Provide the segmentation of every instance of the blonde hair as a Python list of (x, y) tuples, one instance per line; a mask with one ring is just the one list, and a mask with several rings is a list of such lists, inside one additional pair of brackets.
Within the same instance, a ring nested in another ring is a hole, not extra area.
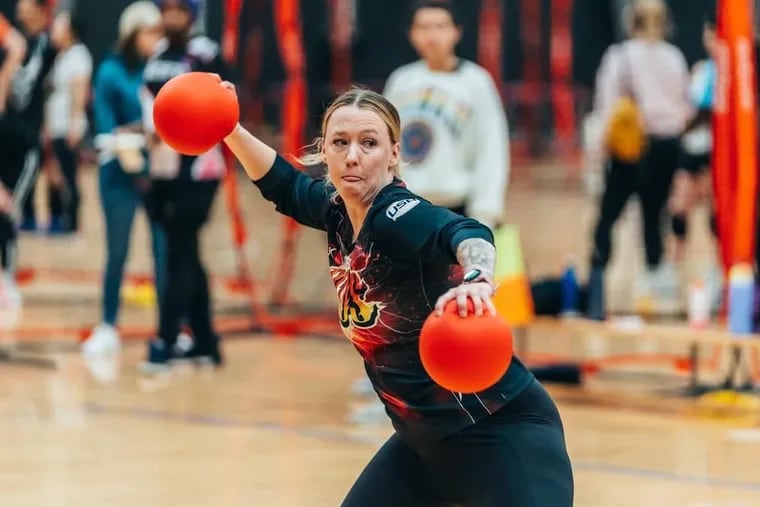
[(635, 0), (626, 6), (624, 13), (626, 31), (630, 37), (638, 37), (642, 36), (654, 39), (664, 39), (668, 37), (672, 34), (672, 26), (670, 18), (668, 6), (663, 0)]
[[(371, 111), (377, 114), (387, 126), (389, 136), (392, 145), (400, 142), (401, 124), (399, 113), (392, 103), (382, 95), (373, 91), (357, 87), (353, 87), (336, 98), (325, 111), (322, 122), (320, 136), (307, 148), (311, 148), (311, 152), (297, 159), (302, 164), (308, 166), (314, 166), (323, 164), (322, 154), (324, 138), (326, 134), (328, 124), (335, 111), (342, 107), (355, 107)], [(400, 172), (400, 162), (391, 167), (394, 176), (398, 177)]]

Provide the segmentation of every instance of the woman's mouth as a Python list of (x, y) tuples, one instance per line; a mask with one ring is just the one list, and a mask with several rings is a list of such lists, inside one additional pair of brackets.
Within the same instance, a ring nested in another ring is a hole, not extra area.
[(362, 178), (358, 177), (360, 176), (346, 175), (348, 176), (344, 176), (341, 178), (343, 181), (350, 182), (356, 182), (361, 181)]

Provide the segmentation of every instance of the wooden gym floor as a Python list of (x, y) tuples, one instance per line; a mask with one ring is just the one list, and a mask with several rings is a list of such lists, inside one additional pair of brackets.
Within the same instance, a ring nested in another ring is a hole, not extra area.
[[(64, 506), (240, 506), (317, 507), (338, 505), (357, 474), (390, 432), (387, 422), (351, 424), (350, 413), (371, 400), (351, 394), (351, 383), (363, 373), (354, 349), (343, 340), (326, 338), (285, 338), (262, 335), (232, 335), (225, 343), (228, 366), (218, 371), (180, 367), (168, 375), (151, 378), (140, 376), (135, 368), (145, 353), (142, 342), (129, 342), (118, 359), (88, 363), (76, 353), (75, 342), (65, 331), (92, 325), (98, 320), (98, 273), (103, 260), (102, 229), (93, 170), (83, 169), (84, 232), (79, 238), (65, 239), (24, 235), (21, 247), (22, 266), (38, 268), (37, 276), (23, 286), (25, 301), (23, 312), (12, 327), (6, 319), (3, 344), (19, 358), (44, 358), (56, 366), (19, 361), (0, 364), (0, 505), (11, 507)], [(577, 507), (748, 507), (760, 505), (760, 481), (756, 474), (760, 459), (760, 416), (707, 418), (688, 403), (652, 393), (658, 389), (683, 385), (683, 379), (651, 368), (651, 375), (633, 381), (601, 376), (581, 389), (549, 387), (562, 411), (576, 478)], [(567, 251), (585, 259), (592, 206), (579, 190), (559, 190), (555, 176), (540, 168), (513, 183), (509, 197), (511, 217), (521, 228), (524, 251), (533, 277), (557, 272)], [(241, 186), (245, 216), (254, 236), (247, 253), (259, 278), (271, 270), (281, 223), (250, 187)], [(550, 328), (536, 332), (530, 349), (581, 355), (604, 341), (604, 349), (683, 353), (687, 343), (627, 343)], [(330, 308), (331, 294), (321, 258), (312, 254), (322, 248), (318, 234), (303, 234), (296, 278), (296, 299)], [(215, 276), (222, 278), (235, 272), (224, 201), (220, 198), (204, 242), (205, 257)], [(622, 241), (610, 276), (615, 304), (624, 307), (632, 270), (622, 264), (641, 255), (631, 246), (636, 226), (624, 222), (617, 232)], [(150, 269), (144, 221), (138, 218), (128, 270), (140, 273)], [(121, 322), (125, 327), (153, 325), (153, 309), (125, 304)], [(246, 299), (227, 290), (218, 282), (215, 303), (219, 316), (241, 307)], [(634, 402), (643, 393), (647, 395), (647, 407)], [(704, 244), (704, 234), (697, 233), (695, 243)], [(694, 266), (707, 261), (695, 256)], [(278, 281), (265, 279), (266, 287)]]

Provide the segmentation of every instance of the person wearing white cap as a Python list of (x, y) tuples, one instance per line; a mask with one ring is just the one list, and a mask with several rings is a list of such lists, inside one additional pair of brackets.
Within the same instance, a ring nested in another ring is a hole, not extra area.
[[(105, 355), (116, 352), (120, 347), (120, 339), (116, 326), (120, 302), (120, 292), (130, 241), (132, 223), (138, 206), (142, 206), (147, 170), (146, 159), (141, 148), (145, 144), (142, 134), (142, 108), (139, 97), (145, 63), (162, 37), (161, 13), (153, 2), (146, 0), (132, 3), (123, 12), (119, 20), (117, 49), (104, 60), (97, 70), (94, 85), (94, 122), (99, 161), (99, 190), (104, 213), (107, 256), (103, 281), (102, 320), (82, 346), (83, 353), (90, 356)], [(165, 238), (160, 226), (150, 221), (156, 290), (160, 298), (165, 283)]]

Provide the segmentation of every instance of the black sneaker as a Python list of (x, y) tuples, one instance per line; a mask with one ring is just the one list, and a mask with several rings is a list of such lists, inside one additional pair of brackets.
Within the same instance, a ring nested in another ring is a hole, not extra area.
[(216, 338), (206, 342), (194, 342), (191, 348), (181, 354), (181, 359), (190, 360), (203, 364), (211, 364), (217, 367), (221, 366), (223, 363), (223, 359), (219, 343), (220, 343), (220, 339)]

